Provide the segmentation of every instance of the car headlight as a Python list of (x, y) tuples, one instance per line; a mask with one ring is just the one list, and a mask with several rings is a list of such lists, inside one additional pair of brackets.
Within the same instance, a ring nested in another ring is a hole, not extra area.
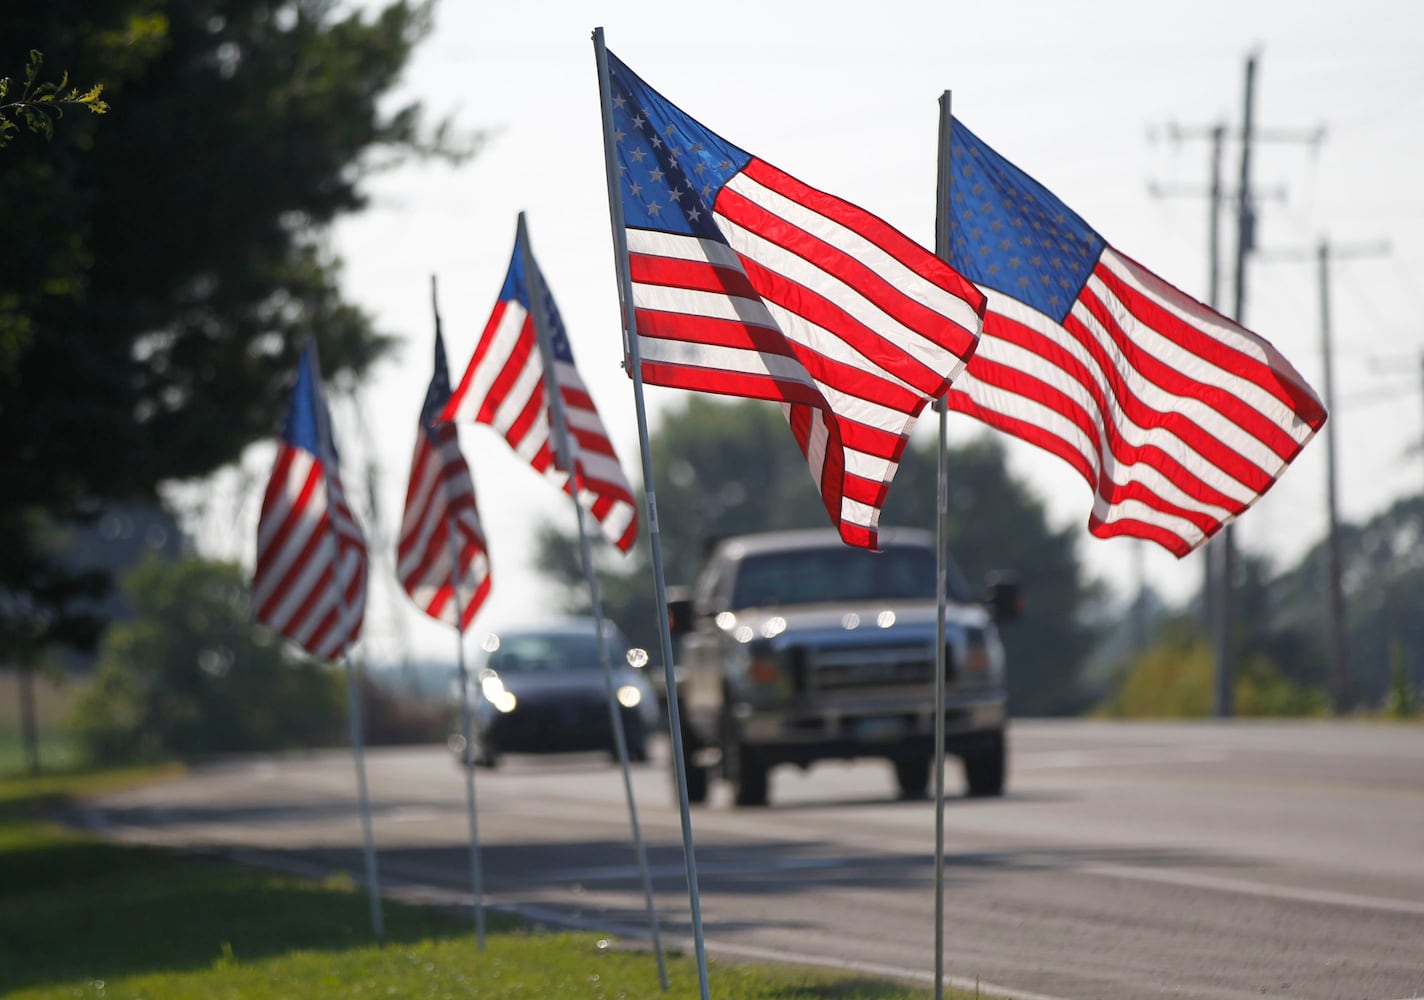
[(635, 685), (623, 685), (617, 689), (616, 695), (618, 702), (625, 708), (633, 708), (639, 705), (642, 700), (642, 693)]
[(506, 689), (497, 674), (490, 672), (485, 672), (481, 678), (481, 690), (484, 697), (497, 711), (506, 714), (513, 712), (518, 702), (514, 694)]

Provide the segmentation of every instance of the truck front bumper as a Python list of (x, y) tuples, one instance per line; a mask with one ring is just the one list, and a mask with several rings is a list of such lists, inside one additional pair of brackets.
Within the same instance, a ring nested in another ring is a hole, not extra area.
[[(890, 703), (868, 699), (862, 703), (810, 710), (791, 708), (770, 711), (747, 705), (738, 705), (736, 711), (743, 746), (767, 764), (783, 763), (809, 764), (817, 760), (875, 757), (894, 760), (927, 757), (933, 755), (934, 729), (933, 707), (920, 704)], [(958, 694), (945, 700), (945, 749), (948, 754), (967, 756), (989, 751), (1007, 723), (1006, 699), (1003, 691), (987, 691), (981, 694)]]

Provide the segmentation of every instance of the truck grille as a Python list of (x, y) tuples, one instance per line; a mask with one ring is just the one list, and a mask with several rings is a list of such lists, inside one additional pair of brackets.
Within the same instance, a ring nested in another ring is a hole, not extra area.
[[(934, 674), (933, 649), (922, 643), (887, 646), (827, 646), (807, 648), (804, 652), (807, 688), (820, 691), (838, 691), (901, 686), (918, 686), (932, 681)], [(952, 650), (946, 649), (946, 680), (954, 677)]]

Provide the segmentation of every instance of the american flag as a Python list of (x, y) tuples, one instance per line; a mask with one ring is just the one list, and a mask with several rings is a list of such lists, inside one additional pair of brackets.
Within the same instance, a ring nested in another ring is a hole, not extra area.
[(433, 376), (421, 411), (397, 549), (397, 575), (404, 590), (425, 614), (463, 630), (472, 620), (491, 590), (490, 564), (469, 469), (461, 453), (455, 425), (437, 421), (451, 394), (446, 355), (437, 317)]
[[(535, 283), (525, 271), (525, 258), (535, 270), (538, 266), (517, 237), (508, 272), (496, 304), (457, 390), (440, 413), (439, 420), (465, 420), (487, 424), (504, 436), (514, 452), (561, 489), (574, 494), (580, 504), (596, 518), (605, 537), (625, 553), (631, 549), (637, 537), (637, 510), (631, 489), (590, 396), (576, 369), (565, 329), (541, 275)], [(553, 361), (550, 375), (559, 392), (570, 446), (572, 473), (557, 466), (546, 387), (546, 373), (531, 311), (531, 287), (545, 289), (542, 303)]]
[(1116, 250), (1061, 201), (954, 120), (951, 132), (951, 263), (988, 292), (988, 311), (978, 352), (949, 393), (948, 405), (1064, 458), (1095, 491), (1088, 529), (1099, 537), (1126, 535), (1152, 540), (1181, 557), (1259, 500), (1325, 421), (1326, 411), (1313, 390), (1270, 343), (1188, 296)]
[(366, 541), (345, 498), (327, 405), (322, 394), (316, 345), (309, 342), (300, 357), (297, 380), (259, 519), (257, 553), (252, 597), (256, 618), (319, 658), (331, 660), (348, 651), (359, 637), (363, 621), (367, 573)]
[(941, 396), (975, 349), (985, 296), (949, 266), (884, 222), (841, 199), (813, 189), (719, 137), (663, 98), (610, 53), (608, 59), (611, 90), (605, 99), (606, 127), (615, 149), (643, 380), (653, 384), (780, 402), (828, 512), (846, 543), (875, 548), (881, 507), (914, 423), (926, 403)]

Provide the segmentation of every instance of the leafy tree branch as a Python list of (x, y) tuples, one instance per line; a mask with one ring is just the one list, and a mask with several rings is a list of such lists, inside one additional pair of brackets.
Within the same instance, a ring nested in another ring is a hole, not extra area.
[(62, 74), (58, 82), (38, 82), (43, 59), (41, 51), (31, 50), (23, 86), (16, 99), (8, 100), (11, 86), (10, 78), (0, 78), (0, 147), (7, 146), (22, 126), (49, 139), (53, 136), (54, 121), (63, 116), (66, 107), (83, 107), (95, 114), (106, 114), (110, 107), (101, 98), (103, 84), (96, 84), (84, 92), (77, 88), (64, 89), (69, 85), (67, 72)]

